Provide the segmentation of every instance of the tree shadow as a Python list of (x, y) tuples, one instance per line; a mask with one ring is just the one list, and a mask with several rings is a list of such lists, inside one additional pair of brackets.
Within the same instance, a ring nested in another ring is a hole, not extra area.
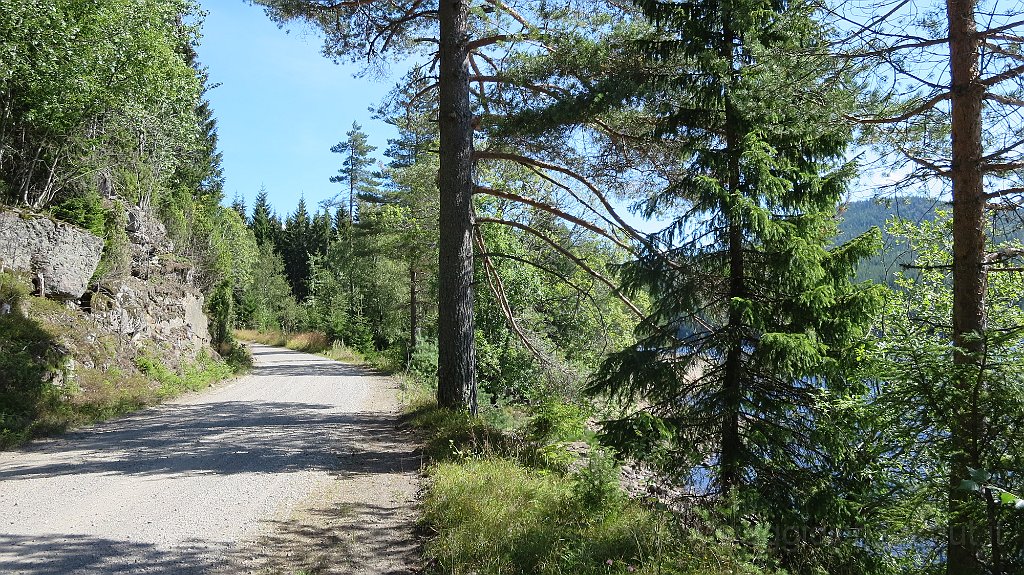
[(358, 573), (368, 575), (404, 575), (419, 572), (420, 542), (412, 534), (415, 530), (415, 515), (404, 505), (338, 503), (327, 509), (304, 510), (299, 519), (267, 521), (264, 526), (268, 534), (249, 545), (238, 548), (227, 554), (224, 564), (215, 572), (219, 575), (233, 575), (239, 573), (302, 573), (320, 575)]
[(166, 405), (84, 431), (65, 435), (61, 440), (34, 444), (0, 468), (0, 481), (6, 481), (93, 473), (139, 476), (208, 473), (224, 475), (244, 473), (283, 473), (295, 471), (322, 470), (344, 475), (393, 472), (419, 463), (414, 448), (398, 440), (370, 449), (376, 439), (395, 434), (394, 416), (384, 413), (345, 413), (330, 405), (285, 402), (229, 401), (194, 405)]
[(51, 575), (136, 572), (151, 575), (197, 575), (208, 573), (214, 564), (214, 550), (198, 541), (191, 541), (172, 550), (161, 549), (153, 544), (123, 541), (79, 535), (63, 534), (51, 534), (39, 536), (20, 536), (0, 534), (0, 573), (28, 575)]

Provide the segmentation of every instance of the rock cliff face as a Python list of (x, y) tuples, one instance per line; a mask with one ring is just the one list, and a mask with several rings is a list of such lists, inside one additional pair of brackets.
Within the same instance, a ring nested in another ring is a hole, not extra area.
[(177, 355), (193, 356), (199, 351), (209, 346), (210, 338), (207, 325), (208, 321), (203, 311), (204, 303), (203, 296), (194, 290), (164, 278), (152, 278), (148, 281), (131, 278), (114, 282), (112, 293), (103, 292), (91, 294), (86, 305), (95, 321), (115, 334), (138, 344), (153, 343)]
[(162, 224), (143, 210), (131, 206), (127, 211), (126, 231), (129, 241), (130, 270), (122, 277), (107, 277), (96, 283), (90, 283), (101, 257), (104, 243), (102, 239), (68, 224), (40, 216), (11, 211), (0, 211), (0, 267), (42, 278), (43, 292), (49, 298), (80, 304), (84, 322), (92, 327), (86, 329), (97, 334), (108, 333), (138, 349), (160, 348), (171, 360), (193, 358), (203, 350), (209, 349), (210, 339), (203, 295), (191, 285), (192, 265), (172, 255), (173, 246)]
[(143, 345), (154, 344), (174, 356), (194, 357), (200, 350), (209, 349), (210, 339), (203, 295), (191, 285), (192, 265), (175, 258), (172, 252), (174, 244), (167, 236), (164, 226), (145, 211), (135, 207), (128, 207), (126, 231), (130, 241), (130, 276), (106, 280), (97, 292), (88, 294), (82, 303), (96, 321), (120, 337)]
[(8, 211), (0, 212), (0, 268), (29, 273), (38, 283), (40, 279), (45, 296), (55, 299), (74, 300), (81, 298), (100, 260), (104, 243), (102, 239), (82, 229), (44, 217)]

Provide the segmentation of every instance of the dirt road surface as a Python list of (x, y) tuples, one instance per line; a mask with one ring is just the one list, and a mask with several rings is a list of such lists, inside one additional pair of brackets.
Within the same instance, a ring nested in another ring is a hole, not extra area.
[(303, 574), (333, 573), (402, 574), (413, 572), (416, 564), (415, 499), (420, 461), (409, 433), (399, 428), (396, 383), (365, 369), (283, 349), (253, 345), (255, 365), (252, 374), (209, 390), (54, 440), (38, 442), (21, 451), (0, 453), (0, 573), (38, 575), (77, 574)]

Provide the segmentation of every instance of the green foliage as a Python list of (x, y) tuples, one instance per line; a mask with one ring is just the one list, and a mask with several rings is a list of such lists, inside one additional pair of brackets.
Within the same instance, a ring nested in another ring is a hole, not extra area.
[(108, 179), (129, 200), (146, 206), (165, 192), (175, 163), (194, 147), (199, 126), (195, 111), (202, 83), (182, 49), (197, 41), (197, 28), (181, 23), (197, 20), (197, 7), (186, 0), (104, 0), (86, 3), (70, 1), (4, 0), (0, 5), (0, 114), (6, 120), (0, 133), (1, 175), (9, 190), (17, 190), (18, 197), (10, 199), (41, 209), (63, 195), (64, 200), (92, 192), (79, 187), (84, 173)]
[(443, 461), (428, 467), (428, 488), (423, 504), (424, 521), (435, 535), (425, 546), (425, 556), (431, 560), (431, 572), (451, 574), (594, 574), (621, 573), (696, 575), (756, 575), (778, 573), (766, 560), (769, 535), (765, 528), (746, 524), (734, 528), (720, 518), (705, 513), (692, 528), (680, 522), (678, 515), (627, 497), (620, 489), (618, 469), (610, 455), (600, 450), (592, 453), (576, 472), (569, 475), (535, 467), (543, 458), (523, 458), (501, 441), (502, 433), (463, 413), (424, 407), (412, 413), (412, 421), (430, 437), (428, 452)]
[(436, 383), (438, 360), (437, 342), (432, 340), (425, 342), (420, 342), (412, 353), (409, 360), (408, 370), (409, 374), (415, 378), (433, 383), (436, 387)]
[(186, 364), (178, 371), (173, 370), (164, 365), (159, 358), (150, 355), (142, 354), (136, 358), (136, 365), (144, 374), (159, 383), (156, 393), (158, 399), (164, 399), (174, 397), (188, 391), (197, 391), (206, 387), (215, 382), (231, 376), (235, 372), (228, 364), (215, 360), (207, 353), (201, 353), (195, 362)]
[(82, 194), (69, 196), (56, 203), (50, 208), (50, 212), (57, 218), (88, 230), (97, 236), (104, 237), (106, 229), (106, 212), (99, 194), (94, 191), (90, 191)]
[(106, 209), (104, 228), (104, 245), (100, 261), (93, 275), (93, 280), (101, 280), (126, 276), (130, 270), (130, 241), (126, 231), (127, 219), (127, 213), (124, 205), (119, 202), (114, 202)]
[(298, 305), (293, 296), (285, 275), (284, 261), (271, 244), (258, 244), (255, 261), (259, 264), (252, 267), (248, 276), (236, 293), (241, 302), (236, 306), (238, 324), (243, 327), (265, 331), (286, 328), (294, 329), (301, 326), (296, 325)]
[(218, 285), (207, 301), (207, 309), (209, 314), (211, 339), (214, 346), (230, 343), (234, 317), (233, 310), (233, 299), (232, 286), (230, 282), (225, 281)]
[(590, 414), (590, 410), (573, 403), (559, 401), (558, 398), (549, 397), (533, 407), (533, 414), (529, 421), (527, 429), (531, 439), (544, 443), (563, 441), (575, 441), (585, 438), (587, 419)]
[(28, 296), (30, 292), (30, 284), (20, 276), (7, 272), (0, 272), (0, 304), (5, 303), (9, 304), (13, 309), (17, 307), (18, 303)]
[[(53, 388), (44, 381), (62, 358), (54, 349), (54, 337), (37, 321), (24, 317), (17, 310), (10, 314), (0, 315), (0, 448), (4, 448), (30, 435), (44, 403), (51, 401), (55, 394)], [(0, 302), (15, 304), (27, 297), (28, 289), (20, 279), (3, 272), (0, 276)], [(15, 311), (19, 306), (13, 305)]]
[[(871, 473), (892, 478), (890, 486), (866, 503), (877, 507), (890, 539), (883, 551), (906, 562), (918, 565), (921, 573), (942, 569), (942, 550), (945, 544), (952, 450), (946, 441), (964, 404), (977, 423), (977, 438), (969, 455), (975, 470), (955, 481), (971, 495), (963, 520), (982, 551), (982, 561), (992, 565), (996, 548), (1000, 550), (999, 562), (1006, 573), (1024, 568), (1024, 538), (1014, 528), (1024, 517), (1014, 494), (1024, 491), (1021, 475), (1024, 463), (1020, 447), (1024, 441), (1018, 422), (1024, 417), (1024, 315), (1019, 294), (1024, 293), (1024, 281), (1018, 273), (990, 272), (987, 283), (988, 314), (983, 357), (967, 365), (954, 365), (951, 316), (953, 294), (949, 275), (952, 252), (951, 214), (939, 211), (934, 220), (917, 223), (895, 220), (889, 232), (908, 243), (916, 256), (914, 268), (897, 276), (897, 289), (890, 295), (863, 370), (871, 385), (860, 425), (872, 440), (872, 447), (863, 451), (861, 458), (899, 452), (901, 459), (879, 458)], [(1019, 242), (990, 246), (996, 253), (1009, 253), (1020, 248)], [(976, 383), (968, 390), (956, 385), (966, 377)]]

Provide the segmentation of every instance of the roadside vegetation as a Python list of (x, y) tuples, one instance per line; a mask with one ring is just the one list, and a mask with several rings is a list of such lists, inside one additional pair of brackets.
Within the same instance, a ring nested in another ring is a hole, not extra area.
[(483, 408), (479, 417), (436, 407), (428, 389), (410, 393), (408, 421), (421, 431), (428, 459), (422, 523), (429, 537), (424, 550), (429, 573), (462, 575), (535, 574), (603, 574), (610, 573), (735, 575), (781, 573), (773, 567), (765, 548), (768, 534), (723, 510), (698, 515), (682, 514), (654, 496), (630, 496), (623, 485), (618, 462), (586, 425), (593, 412), (584, 406), (552, 404), (531, 409)]
[(202, 353), (193, 361), (174, 361), (159, 349), (141, 353), (133, 346), (93, 328), (62, 304), (29, 294), (28, 282), (24, 278), (8, 273), (0, 273), (0, 301), (12, 303), (12, 313), (0, 315), (0, 449), (12, 448), (34, 438), (58, 434), (70, 429), (105, 420), (203, 388), (248, 369), (249, 361), (244, 350), (235, 350), (225, 360), (215, 355), (212, 349)]

